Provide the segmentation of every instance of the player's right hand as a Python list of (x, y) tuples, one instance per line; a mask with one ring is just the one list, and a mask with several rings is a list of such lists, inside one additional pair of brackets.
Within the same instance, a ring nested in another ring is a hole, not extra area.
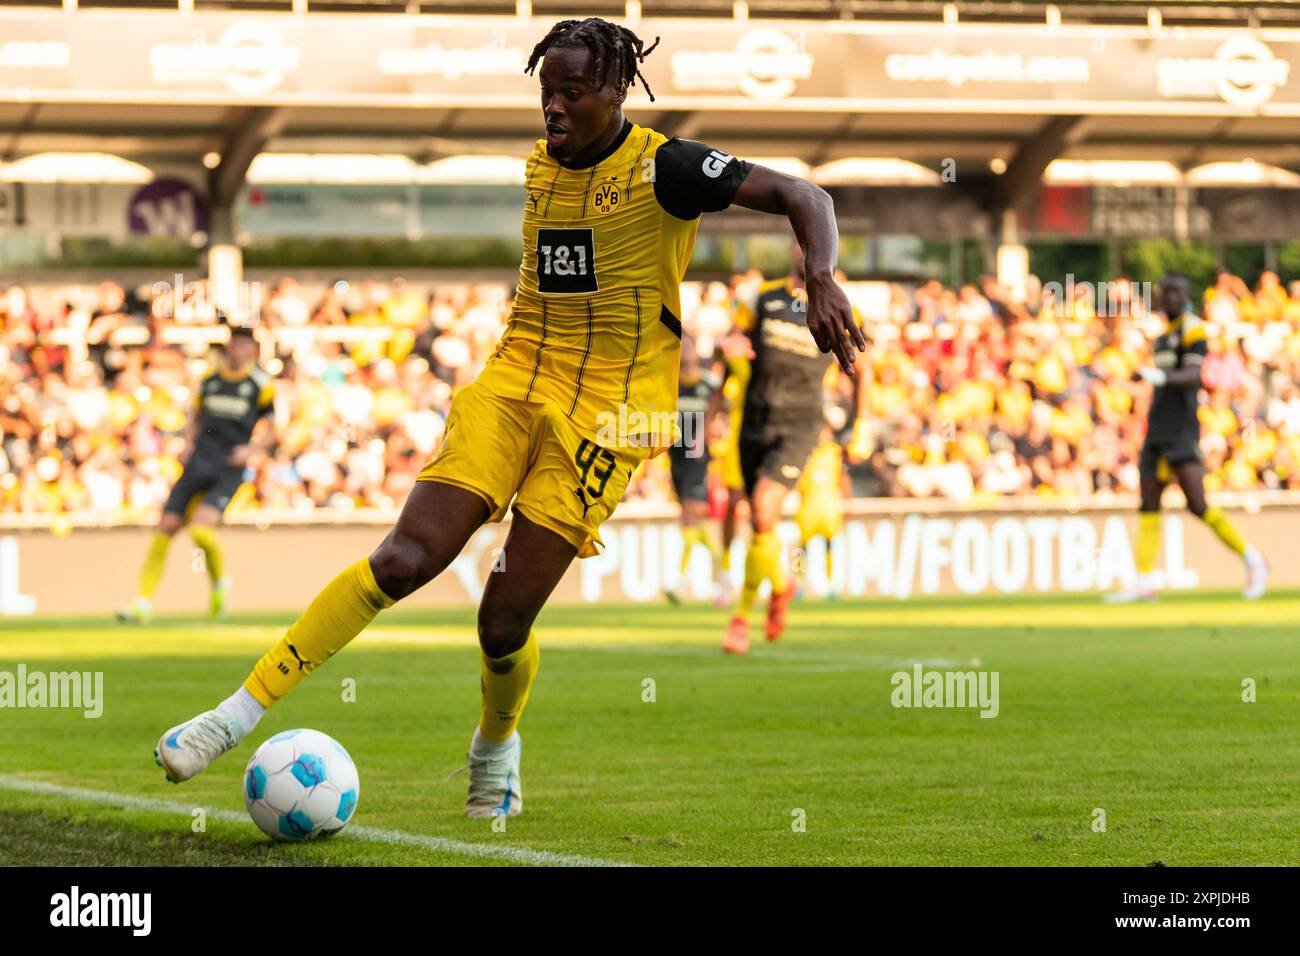
[(833, 352), (842, 370), (849, 376), (855, 376), (856, 353), (866, 350), (866, 340), (853, 315), (853, 309), (843, 289), (832, 279), (820, 281), (809, 275), (807, 282), (809, 299), (807, 325), (818, 347), (823, 353)]

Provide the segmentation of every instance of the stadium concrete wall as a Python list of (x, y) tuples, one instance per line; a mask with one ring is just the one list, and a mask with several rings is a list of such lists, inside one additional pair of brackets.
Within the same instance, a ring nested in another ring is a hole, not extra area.
[[(937, 501), (856, 502), (841, 534), (832, 542), (829, 576), (825, 543), (818, 539), (803, 552), (793, 521), (781, 526), (790, 563), (804, 567), (810, 597), (836, 595), (897, 600), (933, 595), (990, 595), (1105, 591), (1132, 579), (1136, 517), (1132, 507), (1090, 507), (1079, 510), (1028, 508), (1021, 504), (994, 511), (955, 510)], [(95, 527), (73, 524), (37, 527), (27, 519), (0, 525), (0, 617), (107, 614), (131, 597), (151, 532), (148, 527)], [(221, 529), (235, 611), (301, 609), (330, 577), (380, 543), (392, 515), (355, 515), (348, 522), (278, 523), (239, 521)], [(573, 565), (553, 598), (561, 602), (658, 601), (665, 587), (678, 584), (682, 539), (671, 508), (630, 509), (603, 526), (604, 553)], [(1166, 511), (1158, 572), (1168, 590), (1240, 587), (1243, 578), (1241, 564), (1196, 518), (1179, 509)], [(1251, 500), (1228, 509), (1250, 539), (1271, 559), (1274, 586), (1300, 586), (1300, 558), (1297, 554), (1300, 502), (1270, 505)], [(508, 523), (482, 528), (449, 571), (403, 603), (403, 607), (467, 605), (478, 600), (494, 564), (500, 564)], [(184, 532), (176, 538), (154, 606), (160, 612), (201, 612), (206, 606), (207, 582), (202, 556)], [(697, 548), (686, 571), (685, 594), (705, 601), (710, 595), (711, 565), (707, 552)], [(743, 570), (743, 542), (737, 542), (731, 566), (737, 575)]]

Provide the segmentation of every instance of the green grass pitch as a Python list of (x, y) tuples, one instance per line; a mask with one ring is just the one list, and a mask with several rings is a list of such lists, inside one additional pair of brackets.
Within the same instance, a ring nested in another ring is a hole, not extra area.
[[(151, 754), (160, 732), (227, 696), (289, 621), (288, 615), (243, 616), (216, 626), (199, 619), (164, 619), (145, 629), (86, 619), (0, 623), (0, 669), (104, 671), (105, 708), (97, 721), (70, 710), (0, 709), (0, 864), (500, 865), (594, 861), (659, 865), (1299, 864), (1296, 743), (1300, 738), (1300, 591), (1249, 604), (1229, 594), (1173, 595), (1152, 606), (1108, 607), (1094, 596), (797, 603), (785, 639), (771, 646), (759, 640), (748, 659), (725, 658), (718, 649), (726, 614), (703, 606), (550, 607), (538, 623), (543, 665), (522, 724), (525, 812), (500, 831), (462, 816), (466, 777), (443, 778), (461, 765), (478, 713), (478, 657), (471, 609), (390, 612), (267, 715), (250, 740), (187, 785), (167, 785)], [(353, 826), (333, 840), (311, 845), (272, 845), (243, 814), (242, 770), (258, 742), (291, 727), (317, 727), (344, 742), (359, 766), (363, 790)], [(985, 720), (973, 710), (892, 707), (890, 676), (919, 660), (929, 669), (998, 671), (1001, 713)], [(194, 833), (192, 809), (206, 808), (206, 830)], [(1255, 680), (1256, 702), (1242, 701), (1244, 679)], [(343, 701), (347, 678), (355, 681), (355, 702)]]

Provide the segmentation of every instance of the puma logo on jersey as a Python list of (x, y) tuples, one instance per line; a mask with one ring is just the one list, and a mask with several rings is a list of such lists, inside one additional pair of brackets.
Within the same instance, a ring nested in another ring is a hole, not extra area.
[(703, 159), (702, 170), (706, 176), (717, 179), (729, 163), (735, 158), (731, 155), (723, 153), (718, 150), (714, 149)]
[(582, 505), (583, 509), (583, 518), (585, 519), (590, 508), (595, 502), (594, 501), (588, 501), (582, 488), (574, 489), (574, 493), (578, 498)]

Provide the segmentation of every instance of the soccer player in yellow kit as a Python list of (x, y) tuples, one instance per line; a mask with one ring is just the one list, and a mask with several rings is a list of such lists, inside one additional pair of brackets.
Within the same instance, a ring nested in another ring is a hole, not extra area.
[(838, 235), (831, 199), (817, 186), (744, 161), (703, 144), (668, 137), (624, 119), (622, 104), (648, 50), (632, 31), (598, 18), (559, 21), (533, 49), (526, 72), (538, 67), (545, 134), (527, 158), (520, 279), (506, 331), (482, 374), (454, 397), (442, 445), (421, 473), (394, 526), (377, 548), (330, 581), (228, 700), (163, 734), (155, 757), (173, 781), (189, 779), (246, 737), (262, 714), (364, 629), (378, 614), (443, 572), (483, 523), (502, 519), (513, 501), (513, 517), (499, 570), (491, 574), (478, 609), (482, 706), (469, 754), (468, 817), (512, 816), (521, 810), (519, 721), (540, 661), (532, 622), (574, 558), (598, 553), (600, 524), (611, 514), (639, 462), (671, 443), (674, 416), (680, 348), (679, 286), (689, 262), (701, 213), (736, 205), (787, 216), (808, 257), (809, 326), (818, 344), (852, 374), (856, 351), (865, 348), (846, 297), (833, 278)]
[(728, 335), (721, 343), (727, 373), (722, 388), (722, 396), (727, 409), (727, 432), (719, 451), (720, 476), (727, 496), (722, 522), (720, 586), (715, 605), (721, 608), (729, 607), (734, 603), (736, 594), (731, 577), (731, 552), (737, 529), (737, 513), (741, 503), (746, 500), (744, 481), (740, 466), (739, 447), (739, 434), (742, 421), (745, 395), (750, 375), (750, 362), (754, 354), (746, 336), (742, 333)]
[[(797, 485), (801, 500), (795, 516), (805, 557), (811, 540), (820, 536), (826, 544), (828, 582), (832, 575), (831, 543), (843, 528), (843, 499), (847, 494), (847, 477), (843, 468), (843, 448), (835, 439), (836, 428), (829, 422), (822, 427), (819, 443), (810, 456)], [(830, 411), (836, 413), (842, 427), (846, 414), (836, 405)]]

